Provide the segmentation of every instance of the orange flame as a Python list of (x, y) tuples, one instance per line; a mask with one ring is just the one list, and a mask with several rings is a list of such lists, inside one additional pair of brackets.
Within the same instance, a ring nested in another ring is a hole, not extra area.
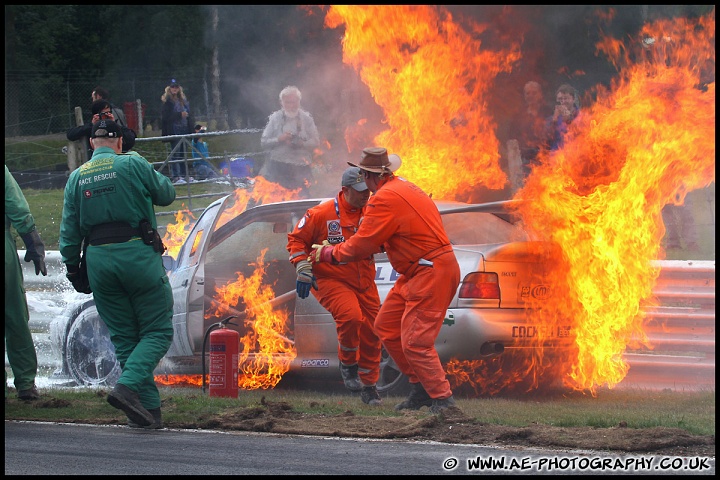
[[(560, 319), (572, 319), (579, 351), (567, 380), (570, 387), (595, 391), (598, 386), (605, 384), (612, 388), (626, 376), (629, 367), (621, 355), (631, 342), (648, 343), (642, 327), (641, 302), (650, 302), (658, 271), (651, 268), (651, 260), (664, 256), (660, 246), (664, 232), (661, 211), (666, 203), (682, 204), (687, 191), (706, 186), (714, 181), (715, 153), (714, 13), (710, 16), (696, 21), (681, 19), (660, 21), (644, 27), (637, 38), (631, 38), (629, 46), (608, 38), (598, 45), (618, 66), (620, 75), (610, 89), (600, 91), (596, 103), (585, 109), (571, 125), (564, 148), (541, 156), (542, 165), (534, 170), (517, 196), (529, 200), (519, 210), (526, 227), (536, 237), (554, 241), (563, 247), (564, 259), (556, 287), (566, 292), (550, 308), (545, 304), (544, 320), (551, 323)], [(705, 77), (711, 73), (712, 83)]]
[[(243, 346), (239, 360), (240, 375), (238, 381), (239, 387), (244, 389), (273, 388), (287, 371), (296, 354), (292, 340), (287, 338), (287, 312), (272, 309), (270, 301), (274, 296), (272, 288), (261, 283), (265, 271), (264, 250), (256, 261), (254, 274), (248, 278), (239, 273), (236, 281), (217, 288), (211, 306), (206, 309), (205, 318), (222, 317), (235, 312), (234, 307), (241, 303), (247, 306), (245, 323), (248, 333), (239, 340)], [(251, 190), (238, 188), (233, 191), (232, 196), (222, 212), (215, 228), (219, 228), (233, 218), (257, 204), (296, 199), (300, 190), (289, 190), (258, 175)], [(176, 256), (179, 249), (191, 229), (191, 225), (186, 214), (193, 215), (187, 210), (181, 210), (176, 215), (177, 224), (168, 224), (165, 242), (169, 252), (172, 245), (172, 255)], [(155, 381), (162, 385), (202, 385), (202, 377), (198, 375), (164, 375), (155, 377)]]
[[(519, 58), (519, 44), (509, 44), (505, 50), (494, 52), (485, 48), (477, 37), (481, 29), (476, 24), (471, 34), (458, 27), (448, 11), (426, 5), (395, 5), (381, 6), (359, 5), (344, 6), (332, 5), (326, 14), (325, 25), (330, 28), (345, 26), (343, 41), (343, 61), (353, 66), (368, 86), (377, 104), (384, 109), (388, 128), (375, 138), (375, 142), (400, 155), (404, 161), (399, 174), (415, 183), (435, 198), (452, 199), (478, 185), (493, 189), (503, 188), (508, 178), (499, 165), (499, 143), (495, 134), (496, 125), (488, 113), (483, 99), (499, 73), (509, 71), (513, 62)], [(453, 176), (446, 175), (451, 167)]]
[(215, 228), (219, 228), (230, 220), (243, 212), (248, 208), (258, 204), (296, 199), (301, 189), (289, 190), (273, 182), (267, 180), (261, 176), (257, 176), (251, 190), (242, 189), (238, 188), (233, 191), (231, 202), (225, 206)]
[(275, 295), (271, 286), (262, 284), (265, 268), (264, 257), (268, 249), (263, 249), (257, 260), (253, 274), (246, 279), (239, 271), (237, 281), (216, 288), (216, 293), (211, 306), (206, 312), (205, 318), (220, 317), (226, 316), (230, 311), (229, 307), (237, 305), (243, 300), (248, 314), (245, 320), (245, 324), (249, 332), (239, 340), (242, 345), (239, 357), (239, 386), (245, 390), (274, 388), (288, 370), (291, 362), (296, 356), (293, 342), (287, 338), (288, 326), (288, 312), (281, 310), (274, 310), (270, 302)]
[(175, 216), (176, 224), (171, 223), (167, 225), (165, 234), (162, 240), (167, 249), (166, 254), (176, 258), (179, 251), (182, 245), (190, 231), (194, 222), (195, 217), (190, 210), (184, 208), (186, 204), (182, 204), (183, 209), (178, 210)]

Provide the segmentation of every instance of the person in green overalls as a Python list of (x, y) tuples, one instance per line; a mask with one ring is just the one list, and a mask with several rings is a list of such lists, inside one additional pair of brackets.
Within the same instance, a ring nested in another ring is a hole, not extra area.
[[(130, 427), (162, 428), (161, 401), (153, 373), (172, 342), (173, 296), (161, 256), (164, 250), (157, 228), (154, 205), (167, 206), (175, 200), (176, 192), (170, 180), (155, 170), (147, 160), (133, 151), (122, 154), (122, 130), (113, 120), (101, 120), (93, 124), (91, 138), (94, 151), (91, 159), (70, 174), (65, 190), (59, 242), (60, 253), (67, 270), (67, 276), (77, 291), (88, 293), (88, 285), (92, 291), (98, 313), (107, 326), (122, 372), (115, 387), (108, 395), (108, 403), (126, 413)], [(86, 252), (87, 280), (85, 284), (79, 270), (81, 247), (84, 239), (89, 245)]]
[[(41, 398), (35, 384), (37, 369), (37, 356), (29, 326), (29, 314), (22, 270), (14, 238), (11, 233), (11, 226), (15, 228), (26, 246), (25, 262), (34, 261), (36, 275), (47, 275), (44, 244), (38, 232), (27, 201), (18, 184), (6, 165), (5, 170), (5, 346), (8, 360), (14, 376), (14, 383), (19, 399), (32, 401)], [(8, 390), (6, 370), (5, 375), (5, 397), (7, 401)]]

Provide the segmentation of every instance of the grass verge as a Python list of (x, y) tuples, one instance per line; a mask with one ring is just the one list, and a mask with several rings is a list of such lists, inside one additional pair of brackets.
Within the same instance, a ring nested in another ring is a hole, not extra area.
[[(715, 391), (683, 392), (607, 389), (599, 391), (596, 397), (574, 392), (542, 397), (529, 395), (525, 399), (491, 398), (457, 399), (458, 406), (466, 416), (484, 423), (520, 427), (530, 425), (542, 425), (571, 428), (576, 427), (611, 428), (620, 425), (633, 429), (660, 427), (682, 429), (693, 435), (715, 435)], [(349, 394), (276, 389), (270, 390), (240, 391), (238, 399), (211, 397), (197, 388), (160, 387), (163, 404), (163, 418), (167, 425), (194, 425), (200, 417), (221, 417), (230, 409), (258, 407), (265, 402), (286, 402), (296, 413), (327, 416), (351, 413), (356, 416), (399, 417), (407, 414), (395, 411), (393, 406), (401, 401), (401, 397), (386, 397), (381, 407), (371, 407), (363, 404), (358, 397)], [(124, 416), (106, 402), (107, 388), (48, 388), (40, 390), (42, 397), (38, 402), (19, 401), (12, 392), (5, 403), (5, 419), (105, 424), (124, 423)], [(426, 408), (416, 413), (421, 416), (430, 416)]]

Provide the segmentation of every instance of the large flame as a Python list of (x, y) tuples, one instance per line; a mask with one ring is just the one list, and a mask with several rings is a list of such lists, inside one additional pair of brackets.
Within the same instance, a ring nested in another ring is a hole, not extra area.
[[(479, 392), (502, 388), (489, 384), (488, 371), (521, 371), (521, 375), (506, 375), (506, 385), (528, 383), (535, 389), (547, 369), (560, 373), (569, 387), (594, 391), (601, 385), (616, 386), (629, 370), (621, 355), (627, 346), (647, 345), (640, 305), (653, 303), (652, 288), (659, 272), (651, 268), (651, 260), (664, 257), (659, 243), (665, 232), (660, 212), (666, 203), (682, 204), (687, 192), (713, 183), (715, 150), (714, 11), (705, 18), (665, 20), (644, 26), (638, 35), (622, 41), (607, 37), (596, 46), (618, 69), (619, 75), (610, 88), (599, 88), (596, 104), (587, 107), (573, 124), (563, 150), (541, 155), (542, 166), (536, 168), (516, 197), (529, 200), (518, 212), (532, 237), (558, 243), (564, 254), (552, 264), (557, 295), (541, 309), (527, 309), (533, 323), (543, 325), (536, 340), (542, 344), (543, 333), (570, 326), (576, 338), (576, 350), (563, 361), (552, 365), (543, 351), (533, 350), (526, 365), (509, 369), (500, 360), (464, 363), (453, 361), (448, 365), (448, 375), (454, 382), (474, 385)], [(517, 45), (507, 43), (504, 51), (490, 51), (478, 38), (482, 28), (475, 25), (468, 34), (443, 9), (430, 6), (330, 6), (324, 23), (329, 28), (344, 26), (343, 60), (355, 68), (384, 112), (387, 128), (374, 141), (403, 156), (401, 174), (438, 198), (459, 198), (476, 184), (495, 189), (503, 186), (507, 177), (499, 168), (495, 123), (485, 108), (489, 85), (500, 72), (506, 72), (519, 57)], [(357, 129), (346, 132), (347, 141), (357, 138)]]
[(294, 343), (287, 338), (288, 328), (288, 312), (281, 309), (274, 310), (270, 302), (276, 296), (271, 286), (262, 284), (266, 266), (263, 259), (268, 249), (263, 249), (258, 257), (253, 274), (247, 278), (238, 272), (237, 280), (216, 288), (216, 294), (211, 307), (206, 310), (206, 318), (223, 317), (230, 313), (230, 307), (239, 304), (242, 298), (246, 307), (247, 316), (244, 323), (249, 332), (239, 340), (242, 346), (239, 357), (239, 386), (244, 389), (273, 388), (289, 369), (290, 364), (295, 357)]
[(542, 165), (534, 170), (517, 197), (529, 200), (519, 209), (525, 225), (535, 236), (557, 242), (564, 249), (563, 274), (556, 287), (567, 293), (552, 306), (545, 305), (545, 322), (571, 318), (579, 350), (567, 381), (573, 388), (594, 390), (605, 383), (611, 388), (625, 377), (629, 367), (622, 357), (625, 347), (633, 342), (648, 343), (642, 325), (641, 303), (652, 301), (652, 289), (659, 271), (651, 269), (651, 260), (664, 257), (660, 244), (665, 231), (660, 211), (668, 203), (682, 204), (687, 191), (707, 186), (714, 181), (715, 151), (714, 13), (697, 21), (682, 19), (660, 21), (644, 27), (638, 36), (629, 38), (627, 44), (608, 38), (597, 46), (610, 57), (621, 73), (609, 90), (600, 90), (596, 103), (586, 108), (572, 124), (563, 150), (541, 156)]
[[(376, 136), (375, 143), (401, 155), (403, 164), (400, 174), (417, 184), (435, 198), (453, 199), (479, 185), (494, 189), (503, 188), (508, 178), (499, 165), (499, 143), (495, 134), (496, 126), (483, 100), (498, 73), (509, 71), (513, 62), (519, 58), (519, 44), (510, 44), (502, 51), (492, 51), (484, 47), (479, 37), (481, 26), (469, 33), (458, 26), (447, 11), (425, 5), (394, 5), (380, 6), (360, 5), (344, 6), (332, 5), (327, 13), (325, 23), (330, 29), (345, 25), (343, 41), (343, 60), (354, 67), (369, 88), (376, 102), (384, 111), (388, 129)], [(355, 132), (348, 132), (348, 137), (357, 136)]]

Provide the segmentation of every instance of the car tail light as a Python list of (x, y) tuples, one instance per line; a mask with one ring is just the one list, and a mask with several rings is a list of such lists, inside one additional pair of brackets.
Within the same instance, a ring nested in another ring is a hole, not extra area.
[(459, 293), (459, 298), (492, 299), (500, 299), (500, 291), (497, 273), (491, 272), (487, 273), (483, 272), (474, 272), (467, 275), (462, 282)]

